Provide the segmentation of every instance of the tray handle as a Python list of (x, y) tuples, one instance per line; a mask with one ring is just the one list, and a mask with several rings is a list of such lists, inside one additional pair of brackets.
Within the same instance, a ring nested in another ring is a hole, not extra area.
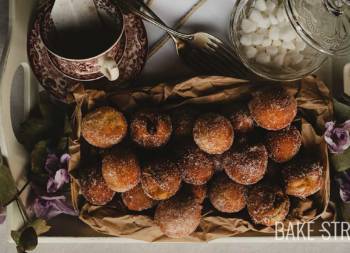
[[(28, 154), (22, 145), (18, 142), (12, 127), (11, 110), (11, 94), (13, 79), (18, 68), (22, 68), (24, 72), (24, 100), (23, 107), (25, 114), (31, 110), (32, 105), (34, 105), (38, 87), (29, 66), (27, 56), (27, 32), (33, 10), (37, 3), (37, 0), (11, 0), (9, 3), (9, 32), (7, 41), (1, 58), (0, 67), (0, 142), (2, 155), (6, 158), (12, 174), (18, 186), (21, 187), (25, 181), (26, 169), (28, 162)], [(15, 204), (11, 204), (8, 211), (10, 220), (10, 230), (18, 229), (22, 224), (22, 220), (18, 210)], [(24, 195), (22, 199), (23, 201), (26, 196)]]

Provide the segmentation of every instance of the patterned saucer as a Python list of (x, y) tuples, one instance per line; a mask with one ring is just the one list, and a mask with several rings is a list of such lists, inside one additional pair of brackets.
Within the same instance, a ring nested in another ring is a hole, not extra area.
[[(46, 9), (52, 5), (53, 1), (48, 1), (41, 5), (35, 18), (32, 26), (29, 30), (27, 44), (27, 48), (28, 58), (33, 72), (42, 86), (54, 97), (60, 101), (67, 102), (69, 91), (79, 82), (62, 74), (52, 63), (48, 53), (40, 36), (40, 20)], [(135, 79), (141, 72), (146, 61), (148, 47), (147, 32), (141, 19), (130, 13), (123, 13), (125, 24), (126, 47), (121, 60), (119, 64), (120, 76), (118, 80), (111, 82), (104, 78), (96, 81), (82, 82), (84, 84), (91, 86), (114, 86)], [(106, 0), (98, 0), (99, 2), (108, 1)]]

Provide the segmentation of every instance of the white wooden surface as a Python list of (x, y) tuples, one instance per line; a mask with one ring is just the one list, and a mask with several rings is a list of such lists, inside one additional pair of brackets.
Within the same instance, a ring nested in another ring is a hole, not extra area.
[[(86, 239), (79, 244), (71, 242), (77, 241), (73, 238), (66, 240), (62, 239), (60, 244), (55, 243), (56, 239), (43, 239), (51, 244), (41, 243), (35, 252), (86, 252), (86, 253), (103, 251), (108, 252), (138, 252), (141, 250), (145, 252), (195, 252), (199, 251), (208, 252), (228, 252), (232, 251), (243, 252), (327, 252), (345, 252), (346, 249), (350, 250), (350, 243), (338, 241), (337, 244), (324, 242), (304, 242), (300, 243), (294, 242), (280, 242), (264, 239), (249, 240), (249, 239), (222, 240), (221, 242), (205, 244), (140, 244), (133, 241), (117, 240), (109, 239), (99, 243), (98, 239)], [(223, 38), (227, 38), (228, 30), (228, 17), (232, 7), (234, 0), (208, 0), (208, 3), (197, 12), (182, 29), (184, 31), (190, 31), (203, 30), (218, 35)], [(144, 72), (143, 77), (150, 80), (154, 78), (160, 79), (171, 78), (175, 77), (188, 71), (179, 61), (175, 53), (172, 42), (170, 40), (165, 47), (156, 55), (150, 59)], [(176, 0), (177, 8), (171, 8), (169, 4), (174, 1), (155, 0), (154, 10), (168, 23), (172, 25), (196, 0)], [(0, 0), (0, 51), (6, 36), (4, 21), (6, 19), (7, 7), (6, 0)], [(17, 49), (23, 48), (23, 43), (25, 43), (24, 35), (26, 31), (26, 27), (22, 25), (13, 28), (23, 35), (15, 35), (12, 33), (12, 39), (17, 39), (18, 41), (13, 49), (14, 55), (21, 55), (22, 51)], [(15, 252), (14, 245), (7, 244), (8, 230), (4, 224), (0, 229), (0, 252)], [(163, 34), (156, 28), (146, 24), (148, 32), (152, 35), (150, 39), (150, 45)], [(330, 71), (332, 68), (330, 61), (329, 64), (324, 70), (322, 74), (324, 78), (329, 82), (334, 79)], [(23, 155), (17, 154), (16, 163), (17, 168), (24, 162)], [(24, 7), (30, 0), (9, 0), (21, 3)], [(11, 57), (9, 61), (20, 59), (15, 63), (20, 63), (23, 58)], [(20, 13), (19, 19), (26, 19), (25, 13)], [(30, 105), (30, 98), (26, 103)], [(4, 136), (12, 139), (11, 133), (10, 136)], [(5, 150), (6, 156), (9, 150)], [(340, 66), (343, 63), (336, 63)], [(337, 71), (341, 71), (338, 66)], [(13, 81), (9, 79), (10, 84)], [(4, 90), (8, 92), (9, 88)], [(13, 208), (8, 211), (12, 212)], [(111, 243), (118, 242), (118, 244)]]

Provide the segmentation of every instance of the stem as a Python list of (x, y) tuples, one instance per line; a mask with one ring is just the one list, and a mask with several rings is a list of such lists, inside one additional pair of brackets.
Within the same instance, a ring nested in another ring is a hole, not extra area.
[(14, 201), (16, 201), (20, 196), (26, 188), (30, 183), (30, 181), (27, 181), (25, 184), (17, 193), (9, 202), (4, 205), (5, 207)]

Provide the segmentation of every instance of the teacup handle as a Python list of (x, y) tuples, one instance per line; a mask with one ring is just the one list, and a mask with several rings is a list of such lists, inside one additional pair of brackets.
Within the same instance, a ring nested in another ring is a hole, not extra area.
[(100, 72), (110, 81), (114, 81), (118, 79), (119, 77), (119, 70), (118, 65), (114, 58), (109, 56), (105, 56), (99, 60), (101, 61), (100, 63), (101, 67)]

